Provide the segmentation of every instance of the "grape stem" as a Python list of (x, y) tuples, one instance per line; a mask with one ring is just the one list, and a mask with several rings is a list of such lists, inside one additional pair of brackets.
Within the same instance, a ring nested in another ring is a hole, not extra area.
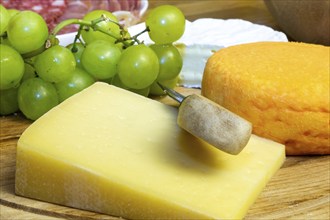
[(146, 27), (144, 30), (137, 34), (131, 37), (131, 39), (139, 44), (144, 43), (140, 41), (138, 39), (139, 36), (146, 32), (149, 32), (150, 31), (149, 27)]
[(80, 43), (82, 43), (85, 47), (85, 43), (80, 40), (80, 35), (81, 31), (83, 28), (83, 26), (80, 26), (76, 35), (75, 36), (71, 50), (74, 54), (75, 53), (79, 50), (78, 49), (76, 45), (76, 44), (79, 39)]
[[(66, 26), (75, 24), (80, 25), (78, 32), (75, 38), (75, 42), (80, 38), (80, 34), (82, 29), (93, 29), (94, 31), (98, 31), (102, 33), (106, 34), (116, 39), (116, 43), (122, 43), (127, 47), (131, 45), (132, 44), (126, 41), (129, 40), (121, 36), (125, 36), (125, 32), (126, 32), (120, 24), (108, 18), (104, 15), (101, 16), (101, 17), (91, 21), (87, 21), (80, 19), (68, 19), (61, 22), (56, 26), (50, 35), (48, 39), (48, 45), (46, 45), (46, 48), (52, 46), (50, 45), (58, 44), (55, 39), (56, 39), (56, 35)], [(101, 27), (100, 27), (96, 24), (103, 21), (112, 22), (116, 24), (121, 28), (124, 33), (123, 35), (112, 33), (107, 30), (105, 30)], [(139, 42), (136, 38), (132, 39), (137, 42)]]

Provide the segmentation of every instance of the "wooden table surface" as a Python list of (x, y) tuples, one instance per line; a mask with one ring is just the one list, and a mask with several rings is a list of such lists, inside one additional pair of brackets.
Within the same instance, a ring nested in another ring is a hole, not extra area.
[[(245, 219), (316, 219), (314, 220), (330, 219), (330, 156), (302, 156), (300, 157), (288, 157), (283, 166), (270, 181), (255, 203), (250, 209)], [(82, 211), (18, 197), (14, 195), (14, 179), (16, 147), (16, 142), (23, 131), (32, 123), (19, 114), (0, 118), (0, 188), (0, 219), (56, 219), (60, 218), (73, 219), (114, 219), (113, 217)], [(277, 30), (281, 30), (269, 13), (262, 0), (167, 0), (149, 0), (149, 4), (150, 8), (163, 4), (170, 4), (177, 5), (184, 13), (188, 20), (192, 21), (196, 19), (205, 17), (226, 19), (233, 18), (241, 18), (259, 24), (264, 24)], [(181, 88), (177, 88), (182, 92), (186, 94), (195, 93), (200, 91)], [(168, 104), (172, 104), (167, 98), (159, 100)]]

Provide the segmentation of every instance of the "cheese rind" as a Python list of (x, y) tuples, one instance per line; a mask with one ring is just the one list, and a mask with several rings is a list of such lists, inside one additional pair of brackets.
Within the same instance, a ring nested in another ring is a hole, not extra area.
[(102, 83), (97, 83), (67, 100), (33, 123), (22, 135), (18, 142), (15, 190), (17, 194), (45, 201), (131, 219), (231, 219), (243, 218), (248, 210), (273, 174), (279, 169), (285, 159), (284, 146), (253, 135), (248, 144), (240, 154), (235, 156), (224, 153), (191, 135), (178, 127), (176, 123), (177, 109), (115, 87)]

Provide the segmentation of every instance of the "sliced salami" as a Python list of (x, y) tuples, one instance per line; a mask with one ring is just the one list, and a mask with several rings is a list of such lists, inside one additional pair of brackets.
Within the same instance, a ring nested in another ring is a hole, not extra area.
[(54, 27), (59, 20), (60, 17), (64, 14), (67, 7), (68, 3), (69, 0), (0, 0), (1, 4), (2, 4), (8, 9), (27, 10), (31, 10), (36, 12), (40, 14), (45, 20), (50, 30)]
[[(40, 14), (44, 18), (48, 25), (50, 32), (55, 26), (55, 25), (64, 20), (72, 18), (81, 18), (90, 11), (98, 9), (107, 10), (113, 12), (122, 11), (126, 11), (126, 13), (121, 15), (120, 20), (123, 20), (123, 16), (125, 20), (129, 13), (132, 19), (138, 22), (139, 18), (139, 13), (141, 6), (141, 2), (146, 0), (0, 0), (0, 3), (4, 5), (7, 9), (27, 10), (31, 10), (36, 12)], [(77, 27), (73, 25), (66, 28), (60, 33), (72, 32), (77, 30)], [(130, 22), (129, 25), (135, 24)]]

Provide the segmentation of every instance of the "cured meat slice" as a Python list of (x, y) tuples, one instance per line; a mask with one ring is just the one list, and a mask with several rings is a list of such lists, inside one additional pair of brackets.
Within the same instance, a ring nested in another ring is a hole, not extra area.
[[(140, 17), (141, 1), (148, 1), (146, 0), (0, 0), (0, 3), (4, 5), (7, 9), (27, 10), (31, 10), (36, 12), (40, 14), (44, 18), (48, 25), (50, 32), (55, 26), (55, 25), (64, 20), (72, 18), (81, 18), (90, 11), (98, 9), (107, 10), (113, 12), (117, 12), (116, 14), (122, 22), (127, 22), (127, 26), (137, 23), (139, 21)], [(69, 27), (60, 33), (76, 31), (76, 26)]]
[(1, 4), (2, 4), (8, 9), (27, 10), (31, 10), (36, 12), (40, 14), (45, 20), (50, 30), (55, 26), (61, 16), (65, 13), (68, 3), (69, 0), (0, 0)]

